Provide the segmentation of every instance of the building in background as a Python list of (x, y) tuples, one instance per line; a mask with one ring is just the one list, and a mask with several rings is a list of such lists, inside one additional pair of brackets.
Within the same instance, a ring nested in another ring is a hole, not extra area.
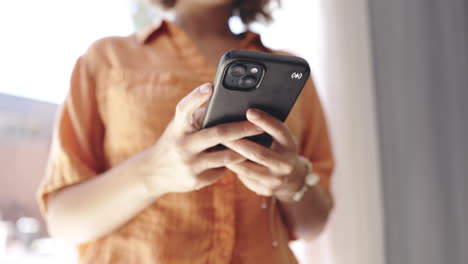
[[(52, 131), (54, 117), (57, 109), (57, 105), (50, 103), (8, 95), (0, 93), (0, 158), (1, 162), (0, 173), (0, 210), (2, 218), (6, 221), (15, 222), (21, 217), (32, 217), (37, 219), (41, 219), (35, 198), (37, 188), (44, 174)], [(44, 224), (42, 224), (41, 233), (45, 232)]]

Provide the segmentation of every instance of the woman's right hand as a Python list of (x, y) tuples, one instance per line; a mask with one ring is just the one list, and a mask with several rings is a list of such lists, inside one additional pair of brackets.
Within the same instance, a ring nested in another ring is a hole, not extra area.
[(149, 173), (146, 180), (150, 190), (158, 190), (157, 193), (188, 192), (200, 189), (217, 181), (227, 165), (244, 161), (244, 157), (229, 149), (213, 151), (206, 150), (223, 142), (235, 140), (265, 132), (248, 121), (235, 122), (223, 124), (200, 130), (201, 118), (203, 117), (205, 108), (201, 106), (208, 101), (213, 89), (210, 83), (199, 86), (177, 104), (175, 116), (169, 124), (163, 134), (155, 145), (146, 151), (147, 157), (152, 165), (148, 166), (154, 173)]
[(74, 184), (49, 195), (47, 216), (50, 233), (72, 243), (80, 244), (91, 241), (110, 233), (123, 225), (161, 197), (168, 193), (179, 193), (197, 190), (213, 183), (222, 175), (226, 165), (244, 161), (246, 159), (229, 149), (217, 151), (205, 151), (221, 143), (263, 133), (254, 124), (247, 121), (224, 124), (200, 130), (200, 121), (204, 111), (201, 106), (208, 100), (212, 92), (212, 84), (206, 84), (197, 88), (178, 103), (175, 116), (166, 128), (163, 134), (154, 145), (106, 171), (78, 184)]
[(148, 149), (133, 156), (124, 162), (98, 175), (80, 183), (69, 186), (52, 194), (49, 198), (47, 215), (50, 232), (54, 235), (73, 243), (79, 244), (94, 240), (115, 230), (120, 227), (165, 194), (187, 192), (197, 190), (213, 183), (223, 175), (224, 167), (230, 164), (244, 161), (246, 159), (229, 149), (217, 151), (205, 151), (221, 143), (263, 133), (254, 124), (247, 121), (218, 125), (210, 128), (200, 130), (200, 121), (204, 111), (201, 106), (208, 100), (212, 92), (212, 86), (208, 83), (197, 88), (178, 103), (175, 115), (158, 141)]

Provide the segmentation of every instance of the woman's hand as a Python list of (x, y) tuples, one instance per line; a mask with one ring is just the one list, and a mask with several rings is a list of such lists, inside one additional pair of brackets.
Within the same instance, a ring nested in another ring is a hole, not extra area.
[(175, 116), (166, 129), (156, 144), (146, 150), (136, 154), (118, 165), (96, 176), (58, 191), (49, 197), (47, 219), (48, 217), (49, 230), (52, 234), (70, 242), (79, 244), (91, 241), (110, 233), (126, 223), (162, 196), (168, 193), (193, 191), (213, 183), (222, 175), (221, 171), (226, 165), (244, 161), (245, 158), (229, 149), (209, 152), (205, 150), (224, 141), (236, 140), (244, 137), (264, 133), (253, 124), (247, 121), (222, 125), (206, 129), (199, 130), (203, 110), (200, 106), (208, 100), (212, 91), (212, 84), (206, 84), (197, 88), (178, 103)]
[(279, 120), (264, 112), (256, 109), (249, 109), (247, 113), (247, 119), (252, 123), (262, 129), (273, 137), (274, 141), (271, 148), (267, 148), (263, 146), (246, 139), (237, 139), (221, 143), (249, 160), (237, 163), (232, 163), (225, 165), (231, 170), (235, 172), (247, 188), (260, 195), (269, 196), (274, 195), (281, 200), (291, 200), (294, 193), (298, 191), (304, 182), (307, 168), (298, 158), (297, 149), (297, 142), (285, 124)]
[(147, 179), (150, 187), (167, 192), (188, 192), (202, 188), (213, 183), (221, 176), (225, 166), (245, 161), (244, 157), (229, 149), (217, 151), (208, 151), (206, 150), (223, 142), (238, 140), (242, 138), (260, 134), (264, 132), (251, 122), (247, 121), (224, 124), (200, 130), (201, 119), (205, 109), (201, 107), (209, 98), (212, 92), (212, 84), (204, 84), (193, 91), (178, 103), (175, 116), (159, 140), (148, 152), (154, 173)]

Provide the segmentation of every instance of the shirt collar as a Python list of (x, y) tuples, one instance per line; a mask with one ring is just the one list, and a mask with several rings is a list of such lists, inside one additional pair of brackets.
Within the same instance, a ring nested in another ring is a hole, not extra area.
[[(171, 31), (171, 27), (178, 27), (171, 22), (164, 19), (158, 19), (153, 22), (151, 26), (146, 29), (141, 31), (136, 34), (138, 39), (141, 44), (146, 44), (150, 42), (155, 34), (163, 30), (167, 30)], [(266, 50), (270, 50), (263, 45), (260, 35), (254, 32), (248, 30), (244, 33), (245, 35), (238, 48), (247, 48), (251, 45), (258, 46)]]
[(143, 44), (147, 44), (151, 37), (152, 36), (162, 28), (163, 28), (165, 23), (166, 23), (165, 20), (161, 19), (156, 19), (158, 20), (153, 21), (152, 25), (141, 31), (136, 33), (138, 41)]

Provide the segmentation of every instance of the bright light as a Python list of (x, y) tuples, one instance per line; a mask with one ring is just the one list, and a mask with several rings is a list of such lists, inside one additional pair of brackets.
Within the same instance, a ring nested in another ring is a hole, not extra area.
[(25, 0), (12, 0), (10, 1), (0, 1), (0, 92), (51, 102), (59, 103), (63, 100), (69, 88), (70, 73), (77, 58), (86, 51), (87, 47), (94, 41), (105, 36), (130, 34), (133, 30), (129, 12), (128, 0), (101, 0), (97, 1), (87, 0), (74, 1), (70, 0), (47, 0), (43, 1)]

